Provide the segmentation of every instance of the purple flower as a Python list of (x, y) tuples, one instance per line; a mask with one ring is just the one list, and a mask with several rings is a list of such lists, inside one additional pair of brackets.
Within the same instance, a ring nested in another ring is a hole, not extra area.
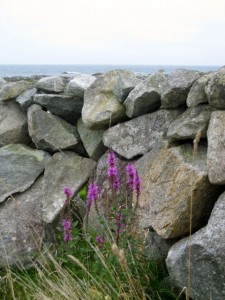
[(71, 236), (69, 231), (68, 231), (66, 232), (65, 232), (64, 236), (64, 240), (65, 242), (69, 242), (71, 240)]
[(102, 244), (104, 241), (103, 237), (99, 236), (96, 237), (96, 242), (100, 244)]
[(140, 195), (141, 183), (141, 181), (136, 171), (135, 184), (135, 191), (137, 195)]
[(107, 164), (108, 166), (107, 171), (107, 175), (111, 181), (112, 187), (116, 192), (119, 189), (120, 185), (119, 179), (118, 176), (117, 168), (115, 164), (116, 160), (116, 157), (113, 151), (110, 151), (107, 156)]
[(64, 190), (64, 194), (68, 197), (72, 196), (73, 192), (72, 191), (69, 187), (65, 187)]
[(110, 166), (109, 168), (108, 166), (107, 173), (108, 177), (118, 176), (117, 175), (117, 168), (114, 166)]
[(86, 204), (86, 208), (89, 210), (92, 204), (92, 203), (96, 201), (99, 195), (99, 190), (97, 185), (96, 185), (92, 182), (91, 181), (88, 187), (87, 197)]
[(108, 166), (114, 166), (115, 164), (116, 157), (113, 151), (110, 151), (107, 156), (107, 162)]
[(66, 219), (64, 219), (63, 222), (64, 231), (68, 231), (71, 227), (71, 223), (70, 220)]
[(126, 182), (128, 187), (134, 191), (137, 195), (140, 195), (140, 186), (141, 182), (137, 172), (134, 165), (130, 163), (130, 164), (127, 165), (126, 168), (127, 181)]

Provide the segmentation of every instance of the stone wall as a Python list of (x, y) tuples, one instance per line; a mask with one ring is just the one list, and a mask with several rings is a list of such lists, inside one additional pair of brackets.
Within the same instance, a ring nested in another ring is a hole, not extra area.
[[(28, 266), (34, 251), (40, 247), (45, 231), (45, 224), (52, 224), (59, 214), (64, 204), (63, 188), (69, 185), (76, 195), (96, 169), (95, 180), (102, 183), (104, 189), (105, 152), (109, 148), (115, 151), (121, 166), (130, 161), (135, 162), (142, 182), (142, 186), (137, 215), (137, 231), (145, 232), (146, 244), (150, 259), (165, 260), (173, 283), (181, 289), (187, 286), (188, 260), (188, 250), (191, 245), (191, 298), (196, 299), (225, 299), (225, 196), (224, 190), (225, 180), (225, 93), (225, 67), (215, 72), (206, 74), (195, 71), (181, 70), (168, 74), (162, 71), (149, 75), (138, 76), (132, 72), (121, 70), (116, 70), (93, 76), (81, 74), (38, 78), (14, 79), (0, 79), (0, 254), (0, 267), (22, 264)], [(192, 238), (188, 237), (190, 229), (190, 213), (192, 209)]]

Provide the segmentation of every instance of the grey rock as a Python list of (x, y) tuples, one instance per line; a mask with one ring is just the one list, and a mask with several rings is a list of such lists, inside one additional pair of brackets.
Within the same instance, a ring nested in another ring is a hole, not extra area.
[(27, 123), (27, 119), (26, 115), (22, 110), (18, 103), (14, 101), (2, 101), (4, 102), (0, 102), (0, 147), (4, 146), (8, 144), (17, 143), (29, 144), (30, 140), (30, 138), (28, 132)]
[(166, 84), (162, 87), (161, 96), (161, 97), (162, 108), (176, 108), (185, 104), (186, 104), (186, 101), (188, 93), (191, 87), (196, 80), (203, 74), (197, 71), (185, 70), (180, 69), (176, 71), (168, 76), (168, 80)]
[(23, 81), (19, 81), (5, 84), (1, 87), (0, 92), (0, 101), (3, 100), (9, 100), (13, 98), (15, 98), (25, 91), (28, 87), (29, 86), (29, 82), (25, 81), (21, 80)]
[(79, 148), (81, 148), (80, 142), (80, 138), (76, 127), (68, 123), (59, 117), (53, 115), (42, 110), (40, 106), (33, 104), (28, 110), (28, 127), (30, 136), (35, 145), (37, 149), (46, 150), (46, 151), (55, 152), (60, 150), (71, 149), (79, 151)]
[(208, 103), (208, 99), (205, 90), (210, 79), (211, 78), (214, 76), (214, 73), (211, 73), (204, 75), (195, 81), (190, 90), (188, 94), (187, 101), (187, 105), (188, 107), (192, 107), (197, 105), (201, 103)]
[(225, 165), (224, 157), (225, 139), (224, 133), (225, 129), (225, 112), (223, 111), (217, 111), (213, 112), (211, 117), (207, 134), (208, 142), (207, 162), (210, 182), (214, 184), (225, 184), (225, 175), (224, 171)]
[(26, 91), (16, 98), (16, 100), (20, 105), (25, 112), (27, 111), (28, 107), (32, 105), (34, 103), (33, 100), (34, 97), (37, 92), (37, 90), (38, 89), (34, 88), (30, 90), (28, 90)]
[(219, 198), (214, 207), (207, 226), (192, 235), (191, 240), (188, 238), (182, 240), (177, 243), (170, 249), (166, 262), (172, 282), (177, 286), (181, 288), (187, 286), (188, 263), (188, 259), (189, 246), (191, 249), (191, 273), (190, 294), (190, 298), (198, 300), (212, 299), (221, 300), (225, 299), (225, 251), (224, 253), (225, 245), (225, 228), (224, 224), (225, 214), (225, 192)]
[(34, 98), (34, 103), (39, 105), (45, 108), (51, 112), (52, 113), (61, 117), (67, 121), (73, 124), (78, 120), (81, 115), (82, 105), (83, 107), (83, 101), (80, 97), (76, 97), (72, 95), (66, 94), (59, 95), (53, 94), (36, 94)]
[(118, 70), (116, 71), (112, 71), (107, 74), (111, 73), (109, 74), (117, 77), (113, 86), (113, 91), (114, 93), (118, 98), (121, 103), (126, 99), (129, 94), (140, 81), (141, 80), (138, 80), (136, 75), (132, 72), (123, 70)]
[(83, 98), (85, 90), (90, 87), (90, 86), (96, 79), (96, 77), (91, 75), (85, 74), (77, 74), (76, 76), (71, 79), (67, 86), (65, 90), (65, 93), (72, 94), (78, 97), (79, 97)]
[(111, 71), (97, 78), (95, 82), (85, 91), (84, 96), (84, 105), (82, 111), (82, 118), (85, 125), (86, 126), (91, 129), (101, 129), (106, 128), (110, 125), (117, 123), (125, 118), (125, 107), (121, 103), (126, 98), (128, 94), (134, 86), (137, 80), (132, 72), (121, 70), (114, 70), (116, 71)]
[(66, 84), (62, 76), (49, 76), (51, 77), (46, 77), (42, 78), (36, 83), (35, 87), (40, 91), (52, 93), (60, 93), (64, 91), (65, 84)]
[(177, 147), (173, 147), (169, 149), (155, 149), (145, 155), (136, 162), (136, 166), (142, 183), (141, 193), (139, 199), (139, 208), (138, 212), (139, 224), (140, 228), (147, 228), (151, 227), (155, 230), (157, 234), (166, 239), (181, 237), (189, 232), (190, 212), (190, 199), (192, 199), (193, 214), (192, 221), (192, 228), (195, 230), (202, 226), (220, 192), (220, 187), (214, 186), (209, 182), (208, 177), (206, 159), (206, 155), (207, 149), (206, 145), (199, 145), (197, 154), (193, 155), (193, 146), (188, 144)]
[(164, 72), (157, 72), (147, 77), (144, 81), (139, 83), (130, 93), (124, 103), (126, 108), (126, 112), (127, 116), (131, 118), (146, 114), (157, 109), (161, 105), (160, 98), (163, 85), (168, 81), (168, 77), (169, 75)]
[(112, 127), (105, 132), (103, 136), (103, 141), (104, 145), (112, 149), (119, 154), (125, 158), (130, 159), (136, 156), (144, 154), (149, 151), (157, 145), (161, 143), (165, 137), (168, 128), (171, 122), (177, 118), (179, 114), (180, 114), (184, 111), (180, 109), (172, 110), (163, 110), (164, 109), (142, 116), (141, 116), (129, 121)]
[(0, 168), (0, 202), (3, 202), (6, 198), (14, 193), (18, 192), (22, 192), (29, 188), (35, 180), (44, 170), (46, 164), (50, 156), (49, 154), (43, 151), (39, 150), (35, 150), (27, 146), (20, 144), (11, 144), (0, 148), (0, 159), (1, 163)]
[(103, 134), (106, 130), (91, 130), (86, 127), (83, 122), (81, 118), (78, 121), (77, 125), (77, 129), (84, 146), (90, 158), (96, 161), (102, 156), (107, 149), (103, 144), (102, 140)]
[(216, 109), (206, 104), (201, 104), (203, 105), (200, 105), (189, 108), (175, 120), (170, 124), (167, 134), (167, 137), (171, 140), (176, 140), (195, 139), (196, 136), (199, 131), (201, 131), (201, 138), (206, 138), (208, 126), (211, 115), (211, 113)]
[(71, 188), (75, 195), (80, 189), (88, 179), (90, 175), (96, 164), (93, 160), (81, 157), (72, 152), (68, 151), (64, 151), (64, 153), (55, 153), (50, 161), (47, 164), (44, 175), (44, 186), (45, 194), (43, 200), (43, 220), (47, 223), (52, 223), (56, 218), (59, 214), (63, 207), (65, 202), (65, 196), (63, 192), (64, 187), (67, 186)]
[(225, 107), (225, 66), (218, 71), (214, 73), (213, 74), (208, 82), (208, 84), (205, 89), (207, 96), (209, 104), (215, 107), (220, 109), (224, 109)]
[(150, 230), (150, 232), (148, 229), (148, 231), (145, 238), (145, 251), (147, 256), (149, 260), (156, 262), (164, 262), (168, 254), (169, 250), (174, 243), (178, 240), (174, 239), (164, 239), (155, 232)]
[(0, 243), (0, 268), (11, 267), (17, 267), (21, 268), (21, 266), (28, 268), (32, 265), (32, 260), (40, 250), (42, 241), (44, 234), (44, 228), (42, 220), (42, 198), (44, 193), (43, 188), (43, 176), (38, 179), (35, 182), (29, 189), (22, 193), (15, 194), (7, 201), (0, 206), (0, 232), (1, 236)]

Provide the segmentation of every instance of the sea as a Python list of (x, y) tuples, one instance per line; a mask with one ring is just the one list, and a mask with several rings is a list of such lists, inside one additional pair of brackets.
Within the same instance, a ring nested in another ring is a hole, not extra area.
[(80, 73), (87, 74), (104, 73), (108, 71), (118, 69), (129, 70), (138, 73), (150, 74), (155, 72), (159, 70), (165, 70), (165, 72), (170, 73), (178, 69), (187, 69), (200, 71), (205, 72), (213, 71), (217, 70), (223, 66), (218, 66), (182, 65), (0, 65), (0, 77), (24, 76), (24, 77), (36, 75), (56, 75), (64, 73), (73, 74)]

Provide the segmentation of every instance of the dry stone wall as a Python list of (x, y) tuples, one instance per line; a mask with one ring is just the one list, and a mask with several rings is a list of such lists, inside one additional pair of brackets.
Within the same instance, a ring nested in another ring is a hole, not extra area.
[[(41, 244), (45, 236), (45, 224), (51, 224), (56, 220), (64, 204), (63, 188), (68, 185), (73, 191), (75, 196), (96, 170), (94, 180), (98, 183), (102, 183), (102, 197), (107, 187), (104, 180), (105, 168), (105, 153), (108, 148), (113, 149), (118, 156), (120, 167), (130, 161), (135, 162), (142, 184), (139, 206), (137, 214), (136, 230), (144, 233), (146, 246), (150, 258), (166, 261), (173, 284), (182, 289), (186, 286), (187, 272), (187, 257), (189, 242), (192, 246), (193, 272), (193, 282), (190, 293), (193, 299), (225, 299), (225, 289), (224, 266), (225, 216), (225, 140), (225, 66), (216, 72), (202, 73), (196, 71), (178, 70), (170, 75), (162, 71), (146, 76), (138, 76), (130, 71), (116, 70), (104, 74), (92, 75), (63, 75), (38, 78), (0, 78), (0, 235), (0, 267), (4, 267), (7, 261), (12, 268), (21, 264), (28, 268), (34, 252)], [(189, 231), (191, 205), (193, 234), (191, 241), (187, 238)], [(38, 233), (38, 243), (33, 243), (34, 232)], [(95, 216), (91, 215), (89, 220), (95, 224)]]

